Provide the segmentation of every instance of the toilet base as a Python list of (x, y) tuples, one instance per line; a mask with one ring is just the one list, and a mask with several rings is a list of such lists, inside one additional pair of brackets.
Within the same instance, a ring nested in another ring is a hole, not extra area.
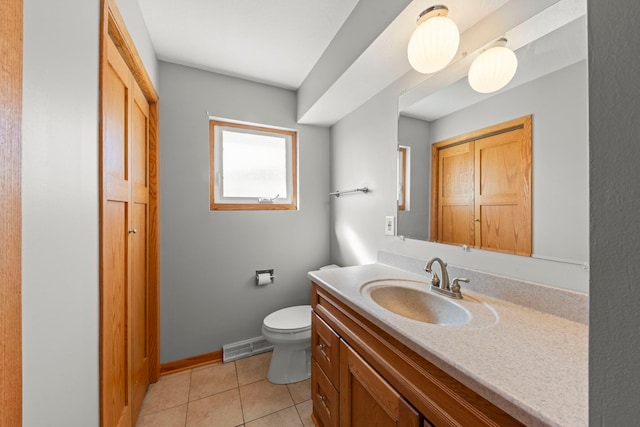
[(303, 348), (291, 349), (291, 348), (275, 346), (270, 364), (267, 378), (269, 382), (276, 384), (287, 384), (302, 381), (310, 378), (311, 373), (310, 364), (310, 345)]

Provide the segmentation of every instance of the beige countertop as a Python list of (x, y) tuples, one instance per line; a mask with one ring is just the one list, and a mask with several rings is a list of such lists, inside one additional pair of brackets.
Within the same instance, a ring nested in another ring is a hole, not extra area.
[(461, 326), (440, 326), (408, 319), (388, 311), (361, 294), (360, 290), (365, 283), (386, 279), (397, 279), (419, 281), (428, 289), (426, 278), (381, 263), (309, 272), (308, 277), (362, 315), (459, 381), (471, 388), (528, 426), (586, 426), (588, 422), (588, 329), (586, 325), (474, 292), (462, 288), (464, 299), (458, 302), (472, 314), (471, 321)]

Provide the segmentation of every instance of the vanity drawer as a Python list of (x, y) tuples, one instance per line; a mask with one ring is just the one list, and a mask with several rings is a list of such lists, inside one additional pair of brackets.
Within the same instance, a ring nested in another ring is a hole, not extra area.
[(313, 313), (312, 318), (312, 355), (319, 366), (336, 388), (339, 384), (339, 337), (317, 314)]
[(314, 418), (316, 417), (323, 427), (338, 427), (339, 423), (339, 394), (328, 378), (315, 360), (312, 360), (312, 374), (311, 381)]

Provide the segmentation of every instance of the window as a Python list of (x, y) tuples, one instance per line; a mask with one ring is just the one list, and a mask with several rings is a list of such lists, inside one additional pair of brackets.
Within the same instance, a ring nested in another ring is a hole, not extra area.
[(210, 210), (297, 210), (297, 133), (292, 131), (210, 120)]

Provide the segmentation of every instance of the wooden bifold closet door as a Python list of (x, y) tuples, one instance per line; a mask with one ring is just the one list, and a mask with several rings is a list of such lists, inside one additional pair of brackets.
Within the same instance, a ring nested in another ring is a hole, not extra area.
[(103, 122), (102, 175), (103, 183), (101, 237), (102, 247), (101, 326), (101, 349), (102, 355), (101, 382), (102, 426), (129, 426), (135, 423), (149, 380), (148, 336), (148, 267), (149, 135), (149, 106), (138, 84), (111, 38), (108, 37), (106, 49), (107, 65), (103, 71)]
[(432, 239), (438, 242), (472, 247), (527, 256), (531, 255), (531, 209), (531, 165), (532, 161), (531, 142), (531, 115), (520, 118), (449, 139), (434, 144), (432, 150), (432, 220), (431, 231)]

